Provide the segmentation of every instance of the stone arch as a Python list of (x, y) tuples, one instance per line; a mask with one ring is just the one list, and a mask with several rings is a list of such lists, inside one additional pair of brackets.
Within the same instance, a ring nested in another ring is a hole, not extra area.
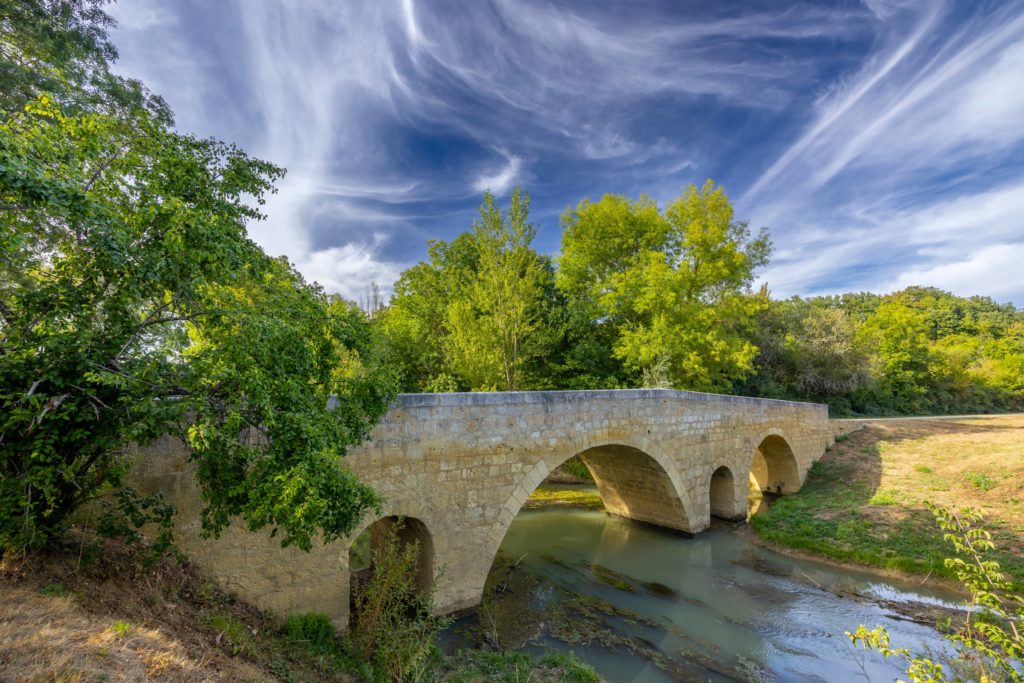
[(729, 520), (742, 519), (745, 515), (745, 511), (740, 504), (740, 497), (737, 493), (737, 483), (730, 467), (723, 465), (713, 471), (708, 485), (711, 516)]
[(527, 499), (551, 471), (574, 456), (579, 456), (590, 471), (608, 511), (631, 519), (686, 532), (692, 532), (691, 519), (684, 495), (686, 491), (671, 463), (652, 450), (620, 442), (613, 442), (568, 449), (552, 459), (551, 464), (542, 459), (527, 471), (502, 508), (493, 542), (496, 551), (509, 526)]
[(434, 581), (434, 565), (435, 555), (433, 538), (425, 523), (417, 518), (389, 514), (363, 526), (359, 534), (355, 535), (348, 549), (349, 608), (354, 598), (359, 586), (367, 581), (372, 570), (372, 557), (374, 552), (386, 539), (391, 532), (395, 531), (399, 543), (403, 545), (417, 543), (419, 547), (416, 582), (418, 591), (425, 593), (431, 589)]
[(802, 484), (799, 464), (787, 438), (779, 429), (773, 429), (760, 440), (752, 455), (750, 471), (751, 484), (755, 486), (761, 491), (779, 494), (787, 494), (797, 492)]

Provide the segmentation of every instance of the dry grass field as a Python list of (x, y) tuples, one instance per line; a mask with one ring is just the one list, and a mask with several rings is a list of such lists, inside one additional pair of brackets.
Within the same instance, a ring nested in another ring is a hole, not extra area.
[(750, 519), (755, 530), (769, 542), (815, 553), (835, 559), (899, 570), (950, 576), (941, 560), (951, 554), (927, 507), (927, 503), (954, 509), (977, 508), (985, 514), (985, 523), (998, 547), (994, 557), (1018, 585), (1024, 585), (1024, 416), (1020, 415), (943, 419), (902, 419), (866, 421), (865, 426), (841, 439), (813, 468), (801, 493), (778, 500), (769, 510)]
[(290, 642), (279, 621), (218, 590), (201, 578), (192, 566), (166, 557), (152, 565), (142, 560), (138, 553), (115, 542), (102, 542), (94, 546), (68, 547), (26, 558), (7, 558), (0, 562), (0, 681), (82, 683), (97, 681), (272, 681), (287, 673), (295, 681), (352, 680), (333, 663), (307, 654), (300, 643)]

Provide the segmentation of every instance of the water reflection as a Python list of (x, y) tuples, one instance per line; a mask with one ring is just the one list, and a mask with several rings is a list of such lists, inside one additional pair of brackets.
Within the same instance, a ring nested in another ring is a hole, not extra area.
[[(818, 563), (793, 559), (754, 545), (734, 528), (724, 524), (692, 539), (592, 511), (544, 510), (520, 513), (507, 534), (492, 578), (499, 577), (501, 586), (492, 581), (493, 600), (486, 603), (494, 640), (507, 647), (572, 649), (610, 681), (733, 680), (795, 680), (832, 681), (862, 679), (861, 665), (873, 680), (892, 680), (902, 672), (899, 667), (871, 654), (855, 653), (843, 633), (862, 624), (887, 626), (895, 642), (917, 651), (945, 649), (945, 643), (932, 627), (909, 621), (900, 611), (910, 601), (943, 605), (957, 601), (954, 595)], [(518, 561), (517, 569), (509, 572), (508, 565)]]

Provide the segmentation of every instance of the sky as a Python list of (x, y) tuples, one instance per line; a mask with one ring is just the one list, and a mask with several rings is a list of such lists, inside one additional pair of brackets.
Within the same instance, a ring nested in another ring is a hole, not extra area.
[(1024, 308), (1024, 0), (810, 2), (633, 0), (121, 0), (108, 11), (120, 24), (111, 35), (120, 53), (119, 72), (141, 79), (171, 105), (179, 130), (229, 141), (289, 171), (265, 207), (268, 219), (250, 226), (250, 235), (273, 255), (286, 254), (305, 276), (353, 300), (363, 297), (371, 281), (389, 289), (403, 269), (425, 258), (428, 240), (448, 240), (469, 229), (485, 189), (505, 200), (517, 183), (530, 194), (537, 250), (557, 257), (561, 239), (560, 214), (583, 199), (611, 193), (669, 202), (690, 184), (712, 179), (726, 188), (739, 218), (769, 229), (776, 248), (771, 263), (757, 273), (775, 297), (860, 291), (889, 292), (914, 284), (940, 287), (961, 295), (983, 295)]

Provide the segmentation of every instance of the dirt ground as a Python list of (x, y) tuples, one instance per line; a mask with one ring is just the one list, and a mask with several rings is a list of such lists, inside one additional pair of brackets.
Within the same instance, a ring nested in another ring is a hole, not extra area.
[(27, 558), (7, 558), (0, 562), (0, 683), (43, 682), (82, 683), (96, 681), (275, 681), (286, 670), (299, 681), (351, 680), (338, 672), (319, 671), (316, 662), (298, 654), (281, 633), (281, 624), (260, 611), (211, 587), (188, 565), (167, 557), (149, 566), (136, 553), (114, 542), (105, 542), (83, 554), (70, 547)]

